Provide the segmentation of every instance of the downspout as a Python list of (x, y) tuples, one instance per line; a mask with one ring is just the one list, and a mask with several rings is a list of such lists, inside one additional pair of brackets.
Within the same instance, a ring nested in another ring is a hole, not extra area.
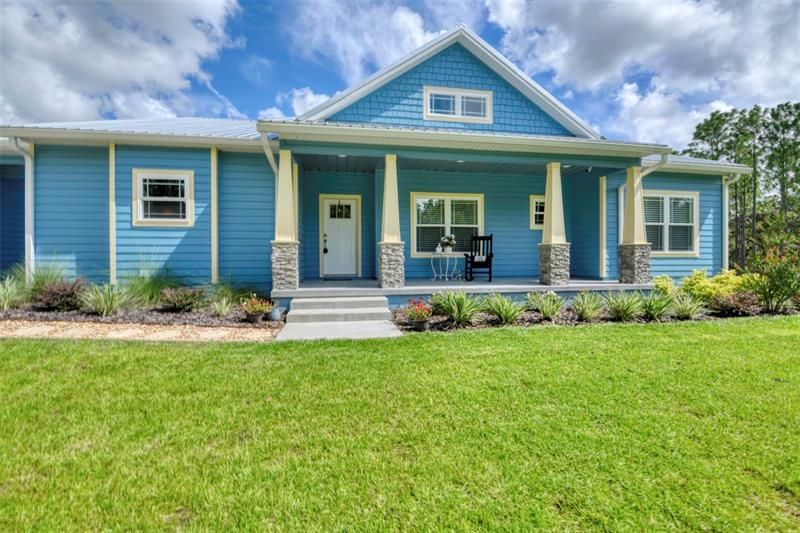
[(260, 137), (262, 148), (270, 165), (276, 178), (278, 174), (278, 167), (274, 155), (270, 146), (268, 138), (266, 133), (261, 133)]
[(667, 164), (669, 154), (662, 154), (659, 162), (652, 166), (642, 170), (640, 177), (643, 178), (651, 173), (656, 171), (663, 167)]
[(25, 165), (24, 176), (24, 220), (25, 242), (24, 250), (25, 262), (25, 272), (26, 280), (29, 284), (35, 270), (34, 243), (34, 156), (32, 146), (24, 147), (21, 143), (19, 137), (14, 137), (12, 148), (23, 156)]

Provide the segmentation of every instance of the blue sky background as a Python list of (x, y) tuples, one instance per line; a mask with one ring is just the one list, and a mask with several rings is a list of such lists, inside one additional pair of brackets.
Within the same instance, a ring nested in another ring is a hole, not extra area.
[(117, 1), (5, 0), (0, 4), (0, 123), (14, 123), (173, 116), (201, 116), (243, 118), (295, 116), (462, 22), (469, 26), (604, 135), (611, 138), (663, 142), (680, 149), (690, 140), (694, 125), (716, 109), (772, 104), (796, 98), (800, 91), (800, 0), (739, 0), (735, 2), (682, 0), (418, 0), (414, 1), (310, 0), (254, 2), (230, 0)]

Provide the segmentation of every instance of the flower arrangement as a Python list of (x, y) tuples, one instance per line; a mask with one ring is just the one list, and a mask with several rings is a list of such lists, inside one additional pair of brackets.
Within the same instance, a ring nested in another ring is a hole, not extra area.
[(275, 306), (273, 302), (267, 299), (261, 299), (254, 293), (248, 298), (242, 300), (241, 305), (244, 312), (249, 315), (262, 315), (271, 311)]
[(440, 245), (444, 248), (453, 248), (456, 244), (456, 240), (455, 235), (451, 234), (445, 234), (440, 240)]
[(411, 320), (415, 322), (420, 322), (429, 320), (432, 314), (431, 306), (420, 300), (413, 300), (406, 306), (406, 316)]

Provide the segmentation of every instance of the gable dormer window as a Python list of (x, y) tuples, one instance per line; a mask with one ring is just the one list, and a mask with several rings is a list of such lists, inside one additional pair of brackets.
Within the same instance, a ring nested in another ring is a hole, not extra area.
[(459, 89), (440, 87), (424, 86), (424, 120), (437, 120), (491, 124), (493, 120), (492, 111), (492, 92), (475, 90)]

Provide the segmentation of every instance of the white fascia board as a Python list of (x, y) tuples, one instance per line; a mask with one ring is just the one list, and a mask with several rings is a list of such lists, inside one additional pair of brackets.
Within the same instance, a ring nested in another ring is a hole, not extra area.
[[(692, 174), (721, 175), (721, 176), (733, 174), (747, 174), (753, 170), (748, 167), (736, 164), (725, 165), (721, 164), (685, 163), (668, 163), (656, 171), (665, 172)], [(648, 167), (642, 167), (645, 169)]]
[(601, 140), (566, 137), (562, 139), (500, 135), (496, 134), (488, 135), (469, 133), (434, 132), (418, 130), (406, 130), (326, 124), (308, 124), (265, 122), (258, 122), (258, 131), (276, 133), (283, 140), (396, 146), (499, 151), (529, 153), (546, 153), (580, 155), (599, 155), (640, 158), (648, 155), (670, 153), (671, 149), (665, 145), (613, 142)]
[(148, 145), (178, 147), (197, 147), (208, 148), (214, 146), (236, 151), (259, 152), (261, 148), (259, 139), (235, 139), (222, 137), (194, 136), (166, 134), (150, 134), (78, 130), (49, 128), (17, 127), (0, 127), (0, 136), (17, 137), (37, 143), (43, 144), (106, 145), (110, 143), (136, 145)]
[(466, 27), (460, 26), (425, 45), (408, 56), (377, 72), (360, 83), (299, 116), (298, 120), (314, 121), (325, 120), (418, 65), (457, 41), (487, 65), (496, 73), (518, 90), (577, 137), (596, 139), (601, 137), (575, 114), (477, 35)]

